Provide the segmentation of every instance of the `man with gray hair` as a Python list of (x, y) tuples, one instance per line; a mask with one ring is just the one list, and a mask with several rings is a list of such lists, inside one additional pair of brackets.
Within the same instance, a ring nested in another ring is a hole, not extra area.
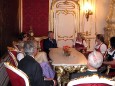
[(50, 48), (57, 48), (57, 43), (55, 39), (54, 40), (54, 35), (53, 31), (49, 31), (48, 34), (48, 38), (46, 39), (44, 39), (43, 45), (43, 49), (47, 54), (48, 60), (51, 60), (49, 56)]
[(79, 73), (75, 73), (71, 74), (70, 79), (78, 78), (83, 77), (87, 77), (95, 75), (95, 74), (99, 76), (99, 77), (103, 76), (104, 77), (108, 77), (106, 75), (101, 73), (96, 70), (100, 67), (101, 67), (101, 66), (103, 62), (103, 57), (101, 53), (96, 51), (94, 51), (90, 53), (88, 57), (87, 64), (88, 69), (87, 70), (86, 72)]
[(54, 82), (53, 84), (53, 79), (51, 82), (51, 79), (48, 83), (48, 79), (46, 82), (44, 79), (42, 69), (40, 65), (34, 58), (34, 57), (37, 53), (37, 43), (33, 41), (28, 41), (24, 43), (24, 47), (25, 57), (22, 59), (20, 61), (18, 65), (18, 68), (22, 70), (22, 71), (26, 73), (29, 78), (30, 82), (30, 86), (53, 86)]

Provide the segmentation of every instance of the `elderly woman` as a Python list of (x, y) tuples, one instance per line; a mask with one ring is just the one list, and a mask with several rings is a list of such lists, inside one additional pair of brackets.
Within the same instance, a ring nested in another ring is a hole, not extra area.
[(88, 57), (87, 64), (88, 69), (87, 70), (86, 72), (78, 73), (77, 72), (72, 74), (70, 78), (72, 79), (76, 78), (77, 79), (81, 77), (90, 77), (96, 74), (99, 78), (101, 76), (106, 77), (106, 75), (101, 74), (103, 73), (98, 72), (98, 68), (101, 67), (101, 66), (103, 62), (103, 57), (101, 53), (96, 51), (94, 51), (90, 53)]
[(105, 44), (103, 35), (101, 34), (97, 34), (96, 37), (96, 41), (95, 50), (99, 52), (104, 56), (102, 57), (105, 57), (107, 49), (107, 45)]
[(38, 53), (35, 57), (36, 61), (41, 64), (39, 65), (41, 66), (43, 71), (43, 75), (44, 77), (54, 79), (55, 73), (53, 69), (52, 70), (51, 66), (48, 61), (47, 56), (45, 52), (38, 52)]
[(77, 37), (75, 42), (74, 45), (74, 46), (76, 49), (77, 50), (81, 52), (88, 50), (87, 49), (87, 44), (84, 37), (83, 37), (82, 33), (77, 33)]

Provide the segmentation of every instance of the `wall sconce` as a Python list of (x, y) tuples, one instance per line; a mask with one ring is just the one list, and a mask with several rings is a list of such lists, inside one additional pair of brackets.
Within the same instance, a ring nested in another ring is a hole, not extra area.
[(88, 1), (84, 4), (84, 8), (85, 16), (88, 22), (89, 16), (93, 14), (92, 9), (92, 7), (90, 3), (88, 3)]

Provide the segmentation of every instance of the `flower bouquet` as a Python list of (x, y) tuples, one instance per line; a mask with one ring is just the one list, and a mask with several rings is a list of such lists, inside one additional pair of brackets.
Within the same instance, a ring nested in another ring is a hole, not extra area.
[(70, 56), (70, 47), (68, 46), (63, 46), (64, 55), (69, 56)]

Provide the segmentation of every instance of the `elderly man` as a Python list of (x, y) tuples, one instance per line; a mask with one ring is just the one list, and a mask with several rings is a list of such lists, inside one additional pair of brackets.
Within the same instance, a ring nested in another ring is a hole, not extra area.
[(53, 86), (53, 80), (49, 81), (44, 81), (44, 79), (42, 69), (40, 65), (34, 58), (35, 54), (36, 56), (37, 50), (37, 43), (33, 41), (27, 41), (26, 43), (25, 41), (24, 47), (24, 51), (26, 55), (25, 56), (22, 60), (21, 59), (18, 65), (19, 70), (20, 69), (28, 75), (30, 81), (30, 85), (33, 86)]
[(102, 74), (96, 70), (102, 65), (103, 61), (103, 57), (101, 53), (96, 51), (93, 51), (93, 52), (89, 54), (88, 59), (87, 65), (88, 69), (86, 72), (79, 73), (75, 73), (71, 74), (70, 79), (78, 78), (81, 77), (92, 76), (96, 74), (97, 75), (100, 77), (103, 76), (108, 77), (104, 74)]

